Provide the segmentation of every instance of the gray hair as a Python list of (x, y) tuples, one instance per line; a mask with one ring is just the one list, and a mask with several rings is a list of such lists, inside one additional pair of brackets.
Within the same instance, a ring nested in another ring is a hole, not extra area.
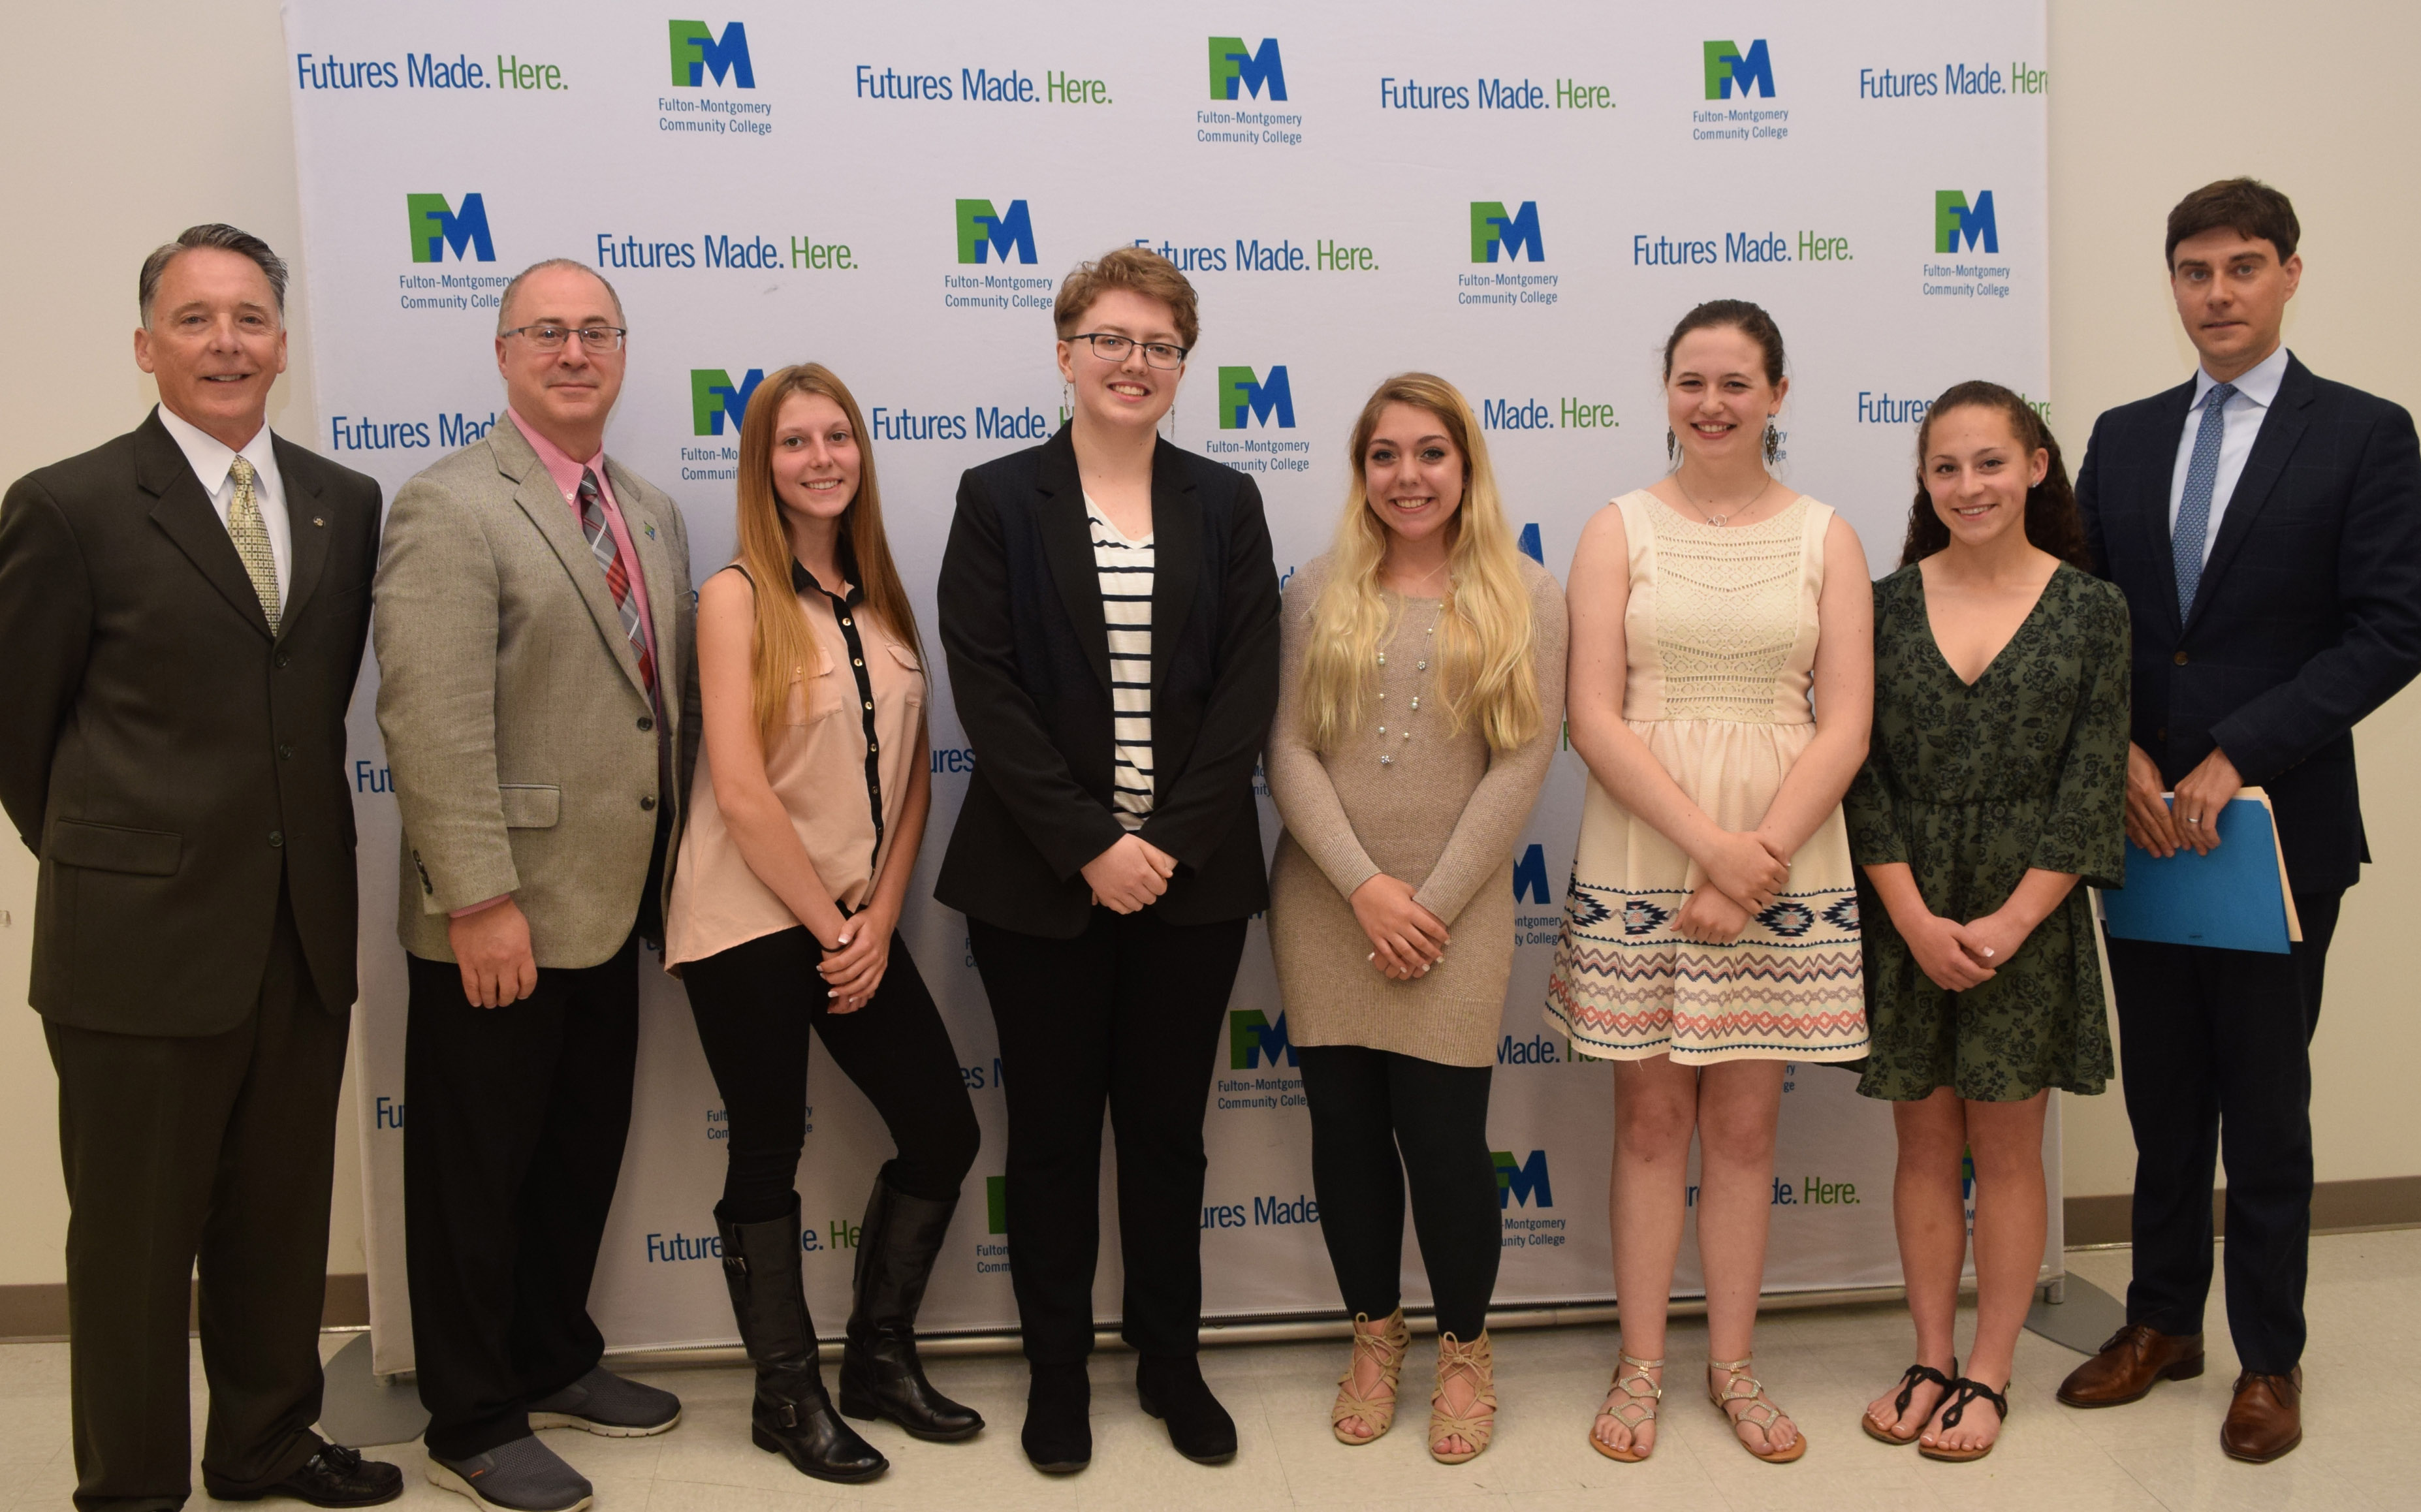
[(547, 270), (561, 269), (576, 270), (595, 278), (604, 289), (614, 305), (617, 319), (627, 320), (618, 294), (610, 283), (594, 268), (574, 258), (557, 257), (542, 260), (530, 266), (515, 275), (507, 285), (500, 299), (497, 333), (501, 337), (508, 328), (507, 324), (515, 295), (523, 282), (531, 275)]
[(148, 328), (160, 281), (170, 263), (186, 251), (202, 248), (231, 251), (248, 258), (258, 266), (270, 283), (281, 321), (289, 273), (288, 265), (260, 238), (221, 222), (191, 226), (170, 242), (161, 245), (145, 259), (139, 274), (138, 296), (141, 322)]

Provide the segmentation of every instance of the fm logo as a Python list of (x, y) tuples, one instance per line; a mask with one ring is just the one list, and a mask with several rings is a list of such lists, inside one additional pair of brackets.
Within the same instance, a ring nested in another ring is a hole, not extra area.
[(1500, 1195), (1500, 1210), (1517, 1202), (1526, 1206), (1534, 1205), (1540, 1208), (1554, 1207), (1546, 1155), (1542, 1149), (1533, 1149), (1525, 1161), (1517, 1162), (1510, 1151), (1493, 1151), (1492, 1156)]
[[(1524, 523), (1520, 533), (1517, 544), (1520, 551), (1543, 567), (1543, 548), (1539, 525), (1536, 522)], [(1539, 864), (1541, 870), (1541, 893), (1543, 901), (1543, 859)], [(1520, 887), (1517, 882), (1517, 896)]]
[(1285, 1014), (1281, 1012), (1273, 1026), (1261, 1010), (1231, 1010), (1229, 1032), (1231, 1070), (1257, 1069), (1265, 1063), (1273, 1068), (1282, 1061), (1289, 1068), (1299, 1066), (1298, 1053), (1289, 1043)]
[[(1526, 900), (1540, 906), (1550, 906), (1552, 901), (1547, 865), (1542, 844), (1532, 843), (1516, 861), (1513, 868), (1512, 890), (1517, 905)], [(1533, 524), (1528, 530), (1535, 531), (1537, 527)]]
[(458, 261), (468, 260), (493, 262), (495, 257), (482, 193), (465, 194), (459, 212), (452, 209), (445, 195), (436, 194), (410, 194), (406, 195), (412, 260), (415, 264), (443, 262), (445, 251), (450, 248)]
[(960, 264), (983, 264), (989, 259), (1007, 264), (1013, 251), (1020, 263), (1034, 264), (1037, 257), (1027, 200), (1011, 200), (1005, 213), (996, 211), (992, 201), (981, 199), (958, 199), (955, 215), (958, 258)]
[(1979, 191), (1971, 208), (1964, 192), (1951, 190), (1935, 193), (1933, 251), (1948, 254), (1960, 252), (1962, 239), (1970, 251), (1979, 246), (1987, 254), (1998, 254), (1997, 226), (1992, 191)]
[(1262, 39), (1257, 50), (1248, 51), (1242, 38), (1213, 37), (1208, 39), (1210, 98), (1214, 101), (1234, 101), (1245, 97), (1261, 97), (1273, 102), (1288, 100), (1279, 44), (1275, 39)]
[(1511, 261), (1524, 256), (1533, 263), (1543, 260), (1542, 242), (1536, 201), (1523, 201), (1516, 212), (1508, 215), (1504, 202), (1472, 202), (1469, 210), (1473, 263), (1497, 263), (1501, 252), (1505, 260)]
[(1707, 40), (1703, 46), (1706, 100), (1730, 99), (1735, 91), (1743, 100), (1759, 91), (1768, 100), (1776, 95), (1767, 40), (1756, 39), (1744, 52), (1730, 40)]
[(1249, 418), (1269, 425), (1273, 415), (1278, 429), (1292, 429), (1295, 425), (1288, 367), (1280, 364), (1270, 368), (1266, 379), (1258, 378), (1250, 366), (1223, 366), (1218, 369), (1219, 428), (1223, 429), (1245, 429)]
[(702, 87), (709, 75), (719, 85), (728, 80), (730, 87), (754, 89), (753, 66), (743, 23), (736, 21), (726, 23), (719, 42), (705, 22), (674, 20), (668, 22), (671, 84), (677, 87)]
[(985, 1179), (988, 1233), (997, 1236), (1006, 1234), (1007, 1203), (1005, 1176), (988, 1176)]
[(691, 391), (695, 434), (699, 436), (723, 435), (726, 417), (735, 434), (742, 424), (748, 401), (764, 376), (761, 368), (747, 369), (741, 382), (734, 384), (726, 369), (691, 369)]

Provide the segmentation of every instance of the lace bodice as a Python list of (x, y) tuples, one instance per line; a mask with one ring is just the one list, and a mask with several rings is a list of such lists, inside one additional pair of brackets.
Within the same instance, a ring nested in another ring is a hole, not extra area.
[(1710, 720), (1782, 725), (1812, 723), (1810, 695), (1822, 575), (1822, 541), (1833, 511), (1804, 495), (1766, 521), (1744, 526), (1715, 526), (1686, 519), (1642, 490), (1619, 498), (1629, 547), (1630, 596), (1625, 621), (1628, 666), (1623, 714), (1632, 722)]

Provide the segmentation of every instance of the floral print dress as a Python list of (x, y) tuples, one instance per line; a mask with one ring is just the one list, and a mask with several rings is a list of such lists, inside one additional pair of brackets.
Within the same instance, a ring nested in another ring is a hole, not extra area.
[(2022, 1100), (2046, 1088), (2098, 1095), (2114, 1070), (2106, 1003), (2086, 886), (2117, 887), (2124, 879), (2123, 809), (2129, 738), (2130, 651), (2128, 605), (2116, 587), (2063, 563), (2012, 638), (1971, 686), (1952, 671), (1932, 635), (1919, 568), (1910, 565), (1875, 584), (1875, 711), (1869, 756), (1844, 803), (1852, 854), (1859, 866), (1905, 862), (1933, 913), (1965, 922), (1998, 909), (2031, 867), (2077, 874), (2083, 880), (1990, 980), (1964, 993), (1943, 990), (1925, 974), (1861, 869), (1859, 881), (1871, 1047), (1858, 1090), (1878, 1099), (1916, 1100), (1945, 1085), (1967, 1100)]

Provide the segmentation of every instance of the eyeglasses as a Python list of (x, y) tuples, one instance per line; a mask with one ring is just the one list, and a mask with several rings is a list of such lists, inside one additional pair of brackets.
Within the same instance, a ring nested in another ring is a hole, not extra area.
[(551, 323), (540, 323), (508, 330), (499, 334), (504, 336), (522, 335), (539, 351), (554, 351), (562, 350), (570, 337), (578, 337), (585, 351), (591, 353), (609, 352), (620, 350), (628, 334), (627, 329), (601, 325), (575, 328)]
[[(1067, 339), (1089, 342), (1095, 355), (1101, 360), (1114, 364), (1123, 364), (1131, 351), (1139, 344), (1126, 335), (1103, 333), (1075, 335)], [(1166, 343), (1148, 342), (1140, 343), (1148, 366), (1157, 369), (1171, 370), (1181, 367), (1190, 349)]]

